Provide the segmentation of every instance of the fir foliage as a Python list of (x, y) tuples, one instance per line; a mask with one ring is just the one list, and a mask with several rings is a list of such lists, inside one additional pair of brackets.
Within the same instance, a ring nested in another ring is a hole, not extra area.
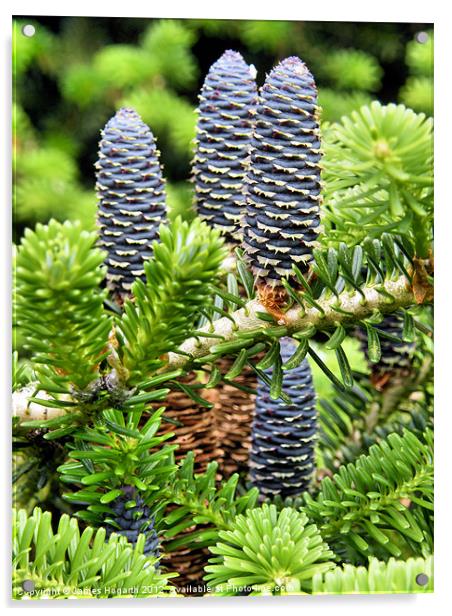
[[(420, 593), (433, 591), (433, 557), (429, 556), (425, 558), (410, 558), (405, 561), (399, 561), (391, 557), (387, 562), (381, 562), (374, 558), (370, 558), (368, 567), (361, 566), (357, 567), (347, 564), (322, 574), (315, 574), (313, 578), (313, 593), (318, 594), (386, 593)], [(427, 582), (422, 584), (425, 578), (417, 576), (427, 576)]]
[(325, 133), (325, 171), (323, 178), (325, 182), (326, 234), (329, 242), (339, 237), (344, 241), (357, 243), (366, 237), (378, 237), (385, 231), (394, 231), (414, 237), (418, 256), (426, 259), (431, 240), (429, 230), (431, 226), (433, 202), (433, 144), (432, 121), (423, 114), (417, 114), (402, 105), (391, 104), (384, 106), (375, 101), (369, 106), (353, 112), (339, 123), (331, 126)]
[(362, 455), (352, 464), (343, 465), (332, 478), (327, 477), (321, 482), (319, 494), (315, 498), (306, 493), (306, 512), (310, 519), (317, 524), (324, 540), (328, 542), (334, 551), (353, 563), (360, 563), (371, 555), (384, 560), (390, 557), (426, 556), (432, 551), (431, 524), (430, 516), (433, 509), (433, 465), (432, 434), (428, 429), (425, 433), (425, 441), (421, 441), (413, 434), (404, 429), (403, 435), (391, 434), (383, 441), (370, 447), (368, 455)]
[(130, 380), (133, 384), (142, 379), (142, 375), (154, 372), (164, 364), (163, 355), (177, 348), (194, 326), (197, 314), (204, 306), (208, 305), (211, 297), (211, 283), (215, 279), (224, 254), (221, 240), (218, 231), (210, 229), (197, 218), (190, 224), (177, 219), (170, 228), (160, 227), (160, 242), (153, 245), (154, 258), (144, 263), (146, 282), (137, 279), (132, 288), (134, 302), (127, 300), (124, 309), (124, 314), (118, 325), (118, 333), (123, 343), (121, 349), (124, 359), (124, 366), (130, 373)]
[(355, 90), (350, 92), (346, 91), (339, 91), (331, 88), (319, 87), (319, 93), (318, 98), (321, 111), (321, 120), (323, 123), (339, 121), (343, 116), (349, 115), (353, 111), (371, 103), (372, 99), (371, 95), (366, 92)]
[[(227, 355), (237, 355), (237, 368), (248, 363), (264, 381), (269, 379), (254, 363), (253, 358), (267, 349), (266, 368), (274, 367), (276, 363), (275, 343), (283, 336), (292, 336), (300, 343), (294, 356), (301, 361), (307, 352), (332, 382), (344, 390), (353, 387), (353, 378), (347, 358), (341, 345), (351, 325), (358, 322), (366, 329), (371, 349), (380, 349), (378, 324), (382, 321), (384, 314), (400, 307), (399, 301), (390, 289), (396, 280), (403, 293), (412, 285), (413, 258), (414, 246), (400, 237), (383, 234), (381, 241), (368, 239), (360, 245), (349, 248), (342, 242), (337, 249), (333, 248), (315, 250), (312, 271), (315, 275), (309, 283), (295, 265), (292, 270), (293, 280), (300, 290), (296, 291), (283, 279), (284, 288), (287, 293), (287, 301), (283, 323), (279, 323), (271, 312), (263, 312), (263, 306), (259, 305), (257, 313), (245, 323), (250, 310), (256, 311), (255, 299), (245, 303), (232, 283), (228, 292), (217, 287), (215, 303), (205, 315), (207, 324), (199, 334), (203, 337), (202, 344), (189, 341), (181, 347), (183, 353), (189, 352), (194, 366), (198, 368), (210, 367), (211, 362)], [(335, 351), (340, 369), (341, 380), (327, 367), (316, 352), (311, 340), (320, 330), (329, 336), (328, 346)], [(253, 285), (246, 270), (240, 262), (240, 278), (250, 297), (254, 297)], [(291, 400), (282, 391), (282, 379), (276, 378), (272, 384), (274, 400), (280, 397), (287, 403)], [(230, 335), (225, 342), (217, 339), (226, 329)], [(354, 297), (352, 312), (349, 305), (350, 297)], [(375, 307), (371, 308), (368, 298), (372, 299)], [(378, 297), (378, 307), (374, 304)]]
[[(168, 484), (169, 501), (177, 506), (164, 518), (164, 535), (167, 539), (166, 548), (170, 552), (182, 546), (200, 548), (212, 545), (218, 538), (218, 534), (221, 529), (225, 530), (233, 527), (236, 516), (256, 507), (259, 491), (255, 488), (245, 491), (239, 484), (239, 475), (235, 473), (225, 480), (218, 484), (216, 480), (218, 466), (217, 462), (211, 462), (204, 473), (198, 475), (194, 471), (194, 456), (189, 452)], [(191, 534), (178, 537), (179, 533), (192, 529)]]
[(183, 20), (157, 20), (144, 31), (141, 43), (142, 47), (149, 55), (149, 59), (156, 64), (156, 74), (164, 76), (166, 82), (174, 87), (186, 89), (194, 85), (198, 74), (198, 68), (192, 51), (192, 47), (196, 40), (196, 36)]
[[(144, 504), (148, 506), (174, 472), (175, 467), (170, 454), (176, 446), (161, 446), (172, 434), (156, 436), (160, 424), (163, 408), (147, 417), (142, 406), (132, 404), (133, 410), (126, 414), (122, 411), (109, 409), (103, 412), (99, 420), (91, 427), (86, 427), (72, 433), (73, 443), (68, 452), (68, 460), (58, 468), (61, 482), (76, 489), (63, 495), (66, 502), (85, 507), (76, 513), (80, 519), (97, 526), (107, 523), (115, 526), (116, 507), (117, 499), (123, 499), (124, 485), (137, 489), (137, 498), (144, 499)], [(167, 389), (162, 392), (156, 390), (147, 397), (158, 398), (160, 393), (167, 394)]]
[(100, 364), (106, 355), (105, 351), (112, 322), (102, 307), (105, 293), (98, 288), (104, 276), (104, 270), (101, 266), (105, 255), (95, 247), (96, 235), (81, 230), (80, 225), (68, 223), (61, 224), (53, 220), (47, 226), (37, 225), (35, 231), (27, 229), (17, 252), (15, 272), (17, 283), (15, 306), (17, 323), (26, 336), (26, 344), (30, 350), (42, 385), (48, 391), (54, 393), (68, 393), (68, 385), (72, 384), (79, 389), (83, 389), (98, 376)]
[(409, 74), (405, 83), (402, 87), (399, 93), (400, 101), (416, 111), (425, 113), (428, 115), (433, 115), (434, 90), (433, 73), (434, 37), (432, 30), (428, 30), (422, 33), (418, 33), (417, 37), (406, 45), (406, 63), (409, 69)]
[(409, 76), (400, 91), (400, 100), (407, 106), (418, 112), (423, 112), (431, 116), (433, 115), (434, 107), (434, 89), (432, 77), (414, 76)]
[[(121, 102), (122, 106), (135, 108), (146, 123), (150, 125), (161, 143), (167, 143), (171, 148), (173, 158), (177, 156), (178, 161), (188, 161), (192, 148), (192, 144), (195, 134), (196, 119), (194, 108), (186, 98), (177, 95), (169, 89), (158, 84), (151, 90), (144, 87), (138, 88), (124, 97)], [(163, 159), (166, 163), (168, 158), (164, 149), (162, 153)]]
[(354, 90), (373, 91), (379, 88), (382, 70), (377, 61), (373, 56), (365, 52), (353, 49), (344, 49), (328, 54), (322, 70), (332, 83), (340, 90)]
[(314, 574), (322, 574), (332, 567), (331, 559), (333, 555), (324, 542), (316, 526), (310, 523), (306, 515), (287, 507), (278, 512), (276, 506), (264, 504), (261, 508), (252, 510), (245, 515), (239, 515), (234, 521), (232, 530), (220, 531), (219, 536), (220, 540), (210, 550), (214, 555), (206, 569), (206, 581), (220, 594), (237, 594), (237, 587), (251, 587), (253, 594), (287, 594), (310, 590), (310, 580)]
[[(372, 359), (371, 370), (376, 379), (385, 377), (388, 378), (395, 375), (408, 376), (411, 370), (414, 351), (414, 346), (412, 341), (404, 339), (404, 326), (405, 320), (403, 314), (396, 312), (386, 316), (378, 328), (382, 335), (380, 338), (380, 358), (376, 361), (378, 355)], [(358, 332), (363, 340), (364, 352), (370, 361), (368, 340), (365, 332)]]
[[(351, 390), (341, 391), (335, 386), (331, 394), (322, 397), (319, 401), (319, 438), (317, 450), (317, 464), (320, 469), (325, 468), (335, 473), (340, 465), (356, 461), (357, 456), (367, 453), (372, 445), (384, 439), (391, 433), (402, 434), (405, 427), (422, 441), (425, 430), (432, 427), (432, 402), (427, 389), (432, 376), (428, 370), (422, 379), (403, 377), (402, 382), (398, 382), (378, 393), (366, 374), (353, 372), (355, 386)], [(422, 367), (416, 365), (416, 370), (423, 371)]]
[(406, 62), (412, 73), (414, 74), (426, 76), (432, 76), (433, 72), (434, 37), (433, 34), (433, 30), (427, 30), (424, 34), (419, 33), (417, 37), (408, 43), (406, 49)]
[(144, 536), (140, 537), (134, 547), (115, 534), (107, 540), (105, 529), (101, 528), (95, 532), (91, 526), (80, 532), (77, 520), (65, 514), (60, 516), (56, 532), (52, 531), (52, 517), (50, 512), (43, 512), (36, 507), (29, 517), (24, 510), (14, 510), (13, 517), (14, 526), (13, 547), (13, 598), (25, 598), (29, 592), (31, 598), (102, 598), (118, 596), (147, 597), (151, 591), (154, 595), (168, 595), (170, 574), (163, 574), (157, 567), (157, 558), (143, 554)]

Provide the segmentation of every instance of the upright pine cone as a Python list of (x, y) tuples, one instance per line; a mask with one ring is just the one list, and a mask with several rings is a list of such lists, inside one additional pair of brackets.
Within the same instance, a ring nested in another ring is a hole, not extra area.
[(200, 96), (199, 113), (193, 170), (196, 206), (200, 217), (209, 224), (222, 230), (228, 242), (241, 240), (241, 218), (244, 212), (245, 201), (243, 189), (247, 166), (257, 98), (254, 67), (247, 65), (240, 53), (228, 50), (211, 67), (206, 77)]
[(165, 190), (154, 137), (149, 128), (135, 111), (129, 108), (122, 108), (109, 120), (101, 134), (102, 138), (99, 144), (99, 158), (96, 164), (96, 189), (99, 201), (98, 222), (100, 229), (100, 245), (107, 250), (107, 285), (117, 299), (121, 299), (130, 293), (131, 287), (137, 277), (144, 279), (143, 262), (151, 256), (151, 242), (158, 237), (158, 227), (166, 217)]
[[(316, 399), (309, 362), (305, 359), (298, 367), (284, 372), (283, 383), (283, 391), (293, 400), (290, 405), (280, 400), (271, 400), (269, 386), (262, 380), (258, 380), (254, 422), (253, 420), (250, 461), (250, 477), (252, 484), (258, 488), (263, 497), (272, 497), (279, 495), (283, 498), (300, 494), (308, 488), (315, 470), (314, 449), (317, 430)], [(293, 354), (296, 348), (295, 344), (288, 339), (281, 339), (281, 357), (284, 363)], [(265, 372), (271, 377), (272, 368)]]
[(124, 495), (119, 497), (109, 506), (114, 510), (115, 514), (114, 518), (110, 518), (111, 522), (106, 524), (107, 536), (116, 533), (125, 537), (130, 544), (135, 544), (138, 538), (139, 534), (145, 534), (145, 541), (144, 554), (160, 558), (159, 547), (159, 540), (156, 532), (153, 527), (154, 520), (148, 506), (146, 506), (141, 496), (137, 495), (134, 487), (130, 486), (126, 486), (122, 488)]
[(272, 287), (281, 286), (281, 277), (289, 278), (294, 262), (303, 271), (307, 270), (320, 228), (320, 143), (316, 86), (313, 77), (304, 63), (298, 57), (289, 57), (276, 66), (269, 74), (261, 90), (254, 133), (251, 146), (251, 159), (247, 177), (246, 212), (244, 231), (244, 248), (254, 274), (263, 284)]
[[(384, 337), (380, 335), (381, 356), (380, 360), (376, 363), (369, 362), (371, 373), (371, 380), (376, 387), (381, 390), (395, 378), (399, 379), (408, 376), (412, 369), (412, 364), (414, 349), (414, 344), (401, 341), (397, 342)], [(385, 316), (384, 319), (377, 327), (388, 334), (402, 339), (404, 321), (403, 314), (399, 312), (395, 312)], [(366, 332), (362, 330), (358, 330), (358, 337), (361, 341), (363, 350), (368, 359), (368, 349)]]

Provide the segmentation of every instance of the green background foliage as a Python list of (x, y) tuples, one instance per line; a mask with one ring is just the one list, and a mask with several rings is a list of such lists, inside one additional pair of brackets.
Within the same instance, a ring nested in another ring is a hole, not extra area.
[[(192, 218), (189, 175), (196, 116), (197, 95), (208, 68), (228, 47), (240, 51), (247, 61), (256, 65), (258, 86), (276, 62), (290, 55), (300, 55), (316, 77), (323, 121), (334, 121), (376, 98), (382, 102), (403, 102), (417, 111), (432, 113), (433, 33), (426, 24), (373, 24), (305, 22), (87, 18), (77, 17), (55, 18), (17, 17), (13, 34), (15, 91), (14, 96), (15, 185), (14, 204), (16, 238), (20, 236), (24, 227), (51, 219), (79, 219), (88, 230), (93, 227), (95, 218), (94, 171), (99, 131), (120, 106), (133, 106), (152, 129), (158, 141), (168, 185), (170, 215)], [(23, 23), (34, 23), (37, 35), (30, 39), (21, 34)], [(414, 36), (423, 30), (428, 33), (427, 43), (419, 43)]]

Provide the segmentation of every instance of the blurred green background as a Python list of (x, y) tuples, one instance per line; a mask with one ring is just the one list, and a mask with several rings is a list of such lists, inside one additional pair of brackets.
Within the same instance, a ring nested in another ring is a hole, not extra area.
[[(236, 49), (257, 68), (259, 86), (263, 83), (266, 74), (280, 59), (297, 54), (308, 64), (318, 83), (323, 122), (335, 120), (375, 98), (385, 102), (402, 102), (416, 110), (433, 114), (433, 33), (429, 24), (307, 22), (54, 17), (16, 17), (13, 24), (14, 80), (14, 239), (18, 241), (25, 227), (50, 219), (80, 219), (86, 227), (93, 227), (95, 219), (94, 168), (100, 131), (118, 107), (126, 105), (134, 107), (151, 127), (157, 139), (168, 184), (168, 197), (171, 213), (191, 217), (190, 159), (195, 128), (197, 96), (207, 70), (226, 48)], [(33, 38), (22, 35), (23, 24), (33, 24), (37, 30)]]

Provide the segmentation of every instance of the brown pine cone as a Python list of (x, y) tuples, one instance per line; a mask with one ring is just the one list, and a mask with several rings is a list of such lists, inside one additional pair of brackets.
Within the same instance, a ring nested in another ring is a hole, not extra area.
[[(169, 432), (174, 432), (175, 436), (167, 442), (176, 443), (180, 446), (175, 452), (175, 457), (177, 461), (183, 458), (188, 452), (193, 451), (195, 455), (195, 471), (199, 473), (204, 472), (209, 462), (217, 459), (221, 454), (218, 448), (216, 438), (214, 409), (201, 406), (196, 403), (184, 392), (175, 390), (170, 393), (164, 403), (166, 408), (163, 416), (180, 422), (183, 426), (177, 426), (163, 420), (158, 434), (165, 434)], [(198, 382), (195, 372), (190, 374), (180, 379), (183, 384), (192, 385)], [(207, 391), (200, 391), (200, 395), (210, 401), (211, 393)]]
[[(255, 395), (243, 391), (225, 383), (221, 382), (217, 388), (213, 391), (215, 395), (212, 400), (214, 404), (214, 413), (217, 441), (221, 445), (222, 455), (218, 459), (220, 473), (225, 479), (236, 472), (247, 475), (248, 469), (248, 462), (251, 440), (251, 427), (254, 411)], [(241, 375), (234, 380), (240, 384), (255, 388), (257, 383), (255, 374), (251, 368), (245, 367)], [(234, 360), (233, 358), (222, 358), (220, 366), (222, 373), (226, 374), (231, 367)]]
[[(203, 579), (204, 571), (204, 567), (208, 564), (208, 560), (211, 555), (207, 548), (181, 547), (174, 551), (164, 553), (161, 562), (162, 566), (167, 568), (167, 571), (176, 572), (180, 575), (172, 581), (177, 588), (178, 593), (188, 596), (193, 596), (205, 594), (200, 588), (204, 585)], [(177, 535), (178, 539), (193, 532), (197, 528), (194, 526), (183, 531)], [(163, 549), (165, 549), (165, 543), (163, 543)]]
[[(176, 443), (180, 446), (175, 452), (175, 457), (177, 461), (181, 460), (188, 452), (193, 451), (195, 455), (194, 469), (197, 474), (205, 471), (209, 462), (219, 459), (222, 453), (218, 446), (214, 420), (214, 409), (200, 406), (183, 392), (177, 390), (170, 393), (164, 403), (166, 408), (163, 416), (180, 422), (183, 426), (176, 426), (171, 423), (163, 421), (160, 428), (159, 434), (172, 432), (176, 435), (167, 443)], [(203, 570), (208, 561), (209, 555), (207, 549), (186, 548), (181, 547), (171, 552), (165, 552), (165, 540), (162, 546), (164, 552), (161, 562), (168, 570), (180, 574), (173, 582), (181, 594), (192, 596), (204, 594), (201, 590), (197, 590), (203, 583)], [(199, 382), (195, 373), (191, 373), (179, 380), (186, 385), (193, 385)], [(199, 392), (202, 397), (212, 402), (215, 394), (210, 390)], [(194, 526), (180, 533), (171, 539), (178, 539), (196, 530)]]

